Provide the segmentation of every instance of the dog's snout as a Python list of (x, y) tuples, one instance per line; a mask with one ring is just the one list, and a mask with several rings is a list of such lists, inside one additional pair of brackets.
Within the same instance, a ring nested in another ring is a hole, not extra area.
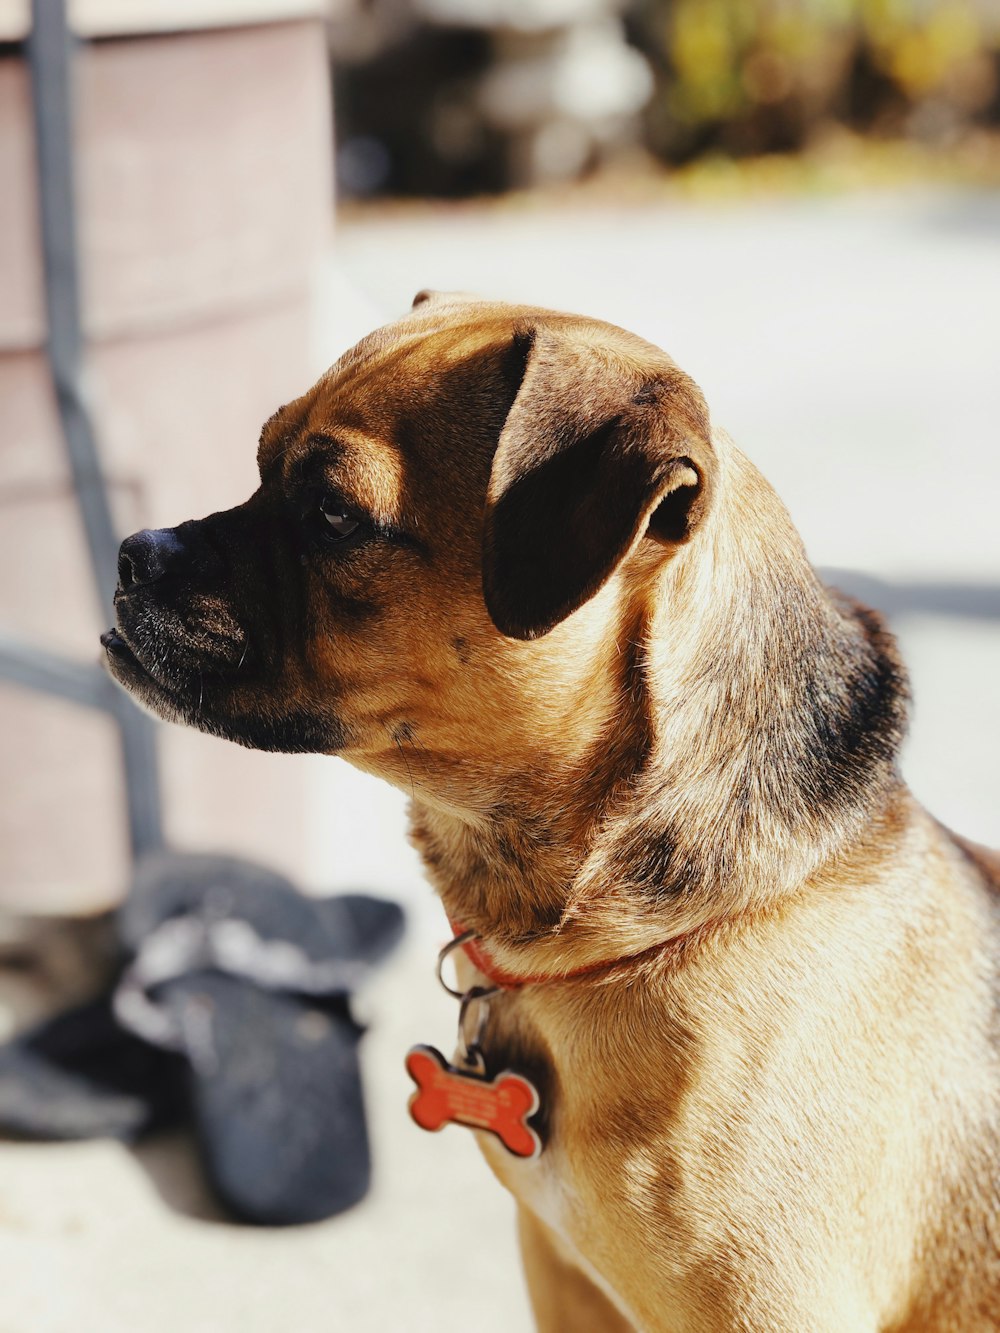
[(122, 592), (153, 583), (178, 566), (185, 549), (174, 529), (145, 529), (125, 539), (121, 545), (118, 560), (119, 584)]

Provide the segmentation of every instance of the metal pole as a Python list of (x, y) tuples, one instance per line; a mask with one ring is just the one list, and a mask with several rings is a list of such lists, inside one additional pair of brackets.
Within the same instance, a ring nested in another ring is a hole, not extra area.
[[(72, 51), (64, 0), (32, 0), (32, 27), (27, 46), (31, 71), (48, 336), (47, 354), (70, 468), (83, 521), (96, 594), (105, 623), (111, 623), (112, 594), (116, 581), (118, 543), (99, 457), (85, 380), (84, 341), (80, 309), (78, 256), (75, 229), (71, 101)], [(122, 690), (115, 690), (108, 700), (119, 729), (125, 773), (131, 846), (134, 858), (163, 846), (155, 727)]]

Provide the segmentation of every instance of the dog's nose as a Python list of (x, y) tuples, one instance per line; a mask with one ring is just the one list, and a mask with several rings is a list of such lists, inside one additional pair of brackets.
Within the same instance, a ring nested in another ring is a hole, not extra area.
[(153, 583), (178, 566), (185, 548), (174, 529), (146, 530), (134, 534), (123, 541), (119, 550), (118, 569), (120, 590), (125, 591)]

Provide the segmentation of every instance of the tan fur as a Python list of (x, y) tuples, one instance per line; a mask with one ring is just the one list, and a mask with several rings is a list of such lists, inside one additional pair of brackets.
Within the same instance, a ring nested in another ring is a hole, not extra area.
[[(819, 585), (780, 501), (724, 434), (711, 430), (699, 391), (658, 348), (595, 320), (422, 293), (411, 317), (372, 335), (264, 428), (261, 490), (244, 507), (202, 522), (212, 548), (234, 572), (191, 600), (157, 586), (120, 595), (120, 631), (134, 655), (112, 661), (116, 675), (159, 711), (247, 744), (334, 751), (411, 793), (413, 836), (449, 915), (478, 930), (504, 969), (551, 976), (609, 958), (637, 959), (593, 976), (529, 985), (492, 1001), (484, 1045), (491, 1062), (528, 1071), (542, 1086), (544, 1153), (523, 1163), (483, 1135), (492, 1169), (518, 1199), (528, 1283), (541, 1329), (722, 1333), (975, 1333), (1000, 1327), (1000, 1056), (998, 1052), (998, 861), (954, 839), (915, 804), (895, 770), (907, 688), (891, 639), (876, 617)], [(315, 522), (315, 487), (330, 489), (404, 538), (369, 541), (338, 557), (299, 543), (294, 524)], [(192, 659), (230, 624), (250, 663), (193, 689)]]

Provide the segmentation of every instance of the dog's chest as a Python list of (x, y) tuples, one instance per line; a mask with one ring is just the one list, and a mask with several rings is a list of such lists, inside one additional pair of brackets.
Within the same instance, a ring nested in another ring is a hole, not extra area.
[(529, 1162), (519, 1161), (504, 1150), (490, 1134), (478, 1134), (479, 1145), (488, 1163), (500, 1182), (511, 1192), (519, 1204), (545, 1225), (550, 1233), (562, 1259), (584, 1273), (633, 1326), (638, 1322), (622, 1295), (605, 1274), (616, 1271), (614, 1267), (599, 1263), (603, 1248), (591, 1233), (601, 1231), (600, 1219), (593, 1211), (579, 1185), (569, 1158), (558, 1142), (551, 1142), (541, 1158)]

